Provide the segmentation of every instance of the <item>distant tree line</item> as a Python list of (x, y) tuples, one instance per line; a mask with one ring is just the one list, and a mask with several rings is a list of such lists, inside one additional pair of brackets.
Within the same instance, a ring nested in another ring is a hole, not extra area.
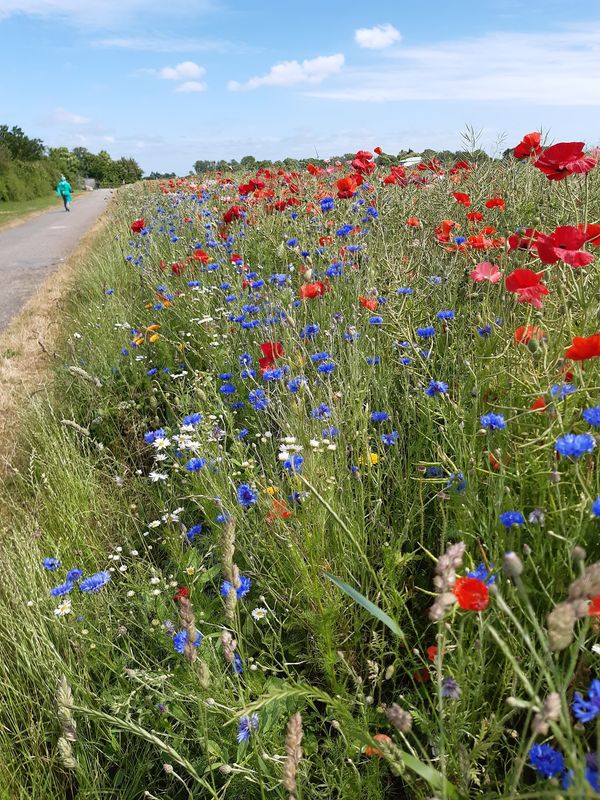
[[(198, 159), (193, 166), (193, 173), (198, 175), (209, 172), (219, 171), (224, 172), (241, 170), (248, 171), (255, 171), (259, 169), (283, 169), (287, 171), (296, 171), (304, 169), (310, 162), (316, 166), (325, 167), (338, 161), (342, 163), (352, 161), (356, 153), (347, 153), (327, 159), (315, 158), (285, 158), (281, 160), (260, 160), (251, 155), (245, 156), (238, 161), (234, 159), (228, 160), (218, 160)], [(411, 149), (401, 151), (396, 155), (384, 153), (376, 157), (376, 163), (384, 168), (394, 166), (407, 158), (419, 156), (427, 163), (436, 157), (445, 167), (458, 161), (481, 162), (492, 160), (490, 156), (483, 150), (479, 149), (466, 151), (452, 151), (448, 150), (438, 151), (427, 149), (417, 153)]]
[(95, 155), (82, 146), (70, 150), (65, 147), (49, 148), (39, 139), (28, 137), (19, 126), (0, 125), (0, 201), (15, 200), (28, 200), (45, 195), (55, 187), (62, 173), (76, 189), (87, 178), (94, 179), (100, 186), (109, 187), (137, 181), (142, 178), (142, 170), (133, 157), (114, 160), (104, 149)]

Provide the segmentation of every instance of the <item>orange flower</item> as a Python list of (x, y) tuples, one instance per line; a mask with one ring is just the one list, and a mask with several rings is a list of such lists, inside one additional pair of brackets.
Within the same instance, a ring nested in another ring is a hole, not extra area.
[[(375, 756), (379, 757), (383, 757), (383, 753), (377, 748), (370, 745), (367, 745), (364, 750), (365, 755), (371, 757)], [(384, 744), (391, 743), (392, 739), (387, 734), (378, 733), (373, 736), (373, 740), (380, 743)]]

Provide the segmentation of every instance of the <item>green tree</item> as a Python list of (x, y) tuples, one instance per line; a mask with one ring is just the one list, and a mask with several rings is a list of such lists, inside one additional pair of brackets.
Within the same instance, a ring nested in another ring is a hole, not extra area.
[(0, 125), (0, 143), (6, 147), (14, 160), (27, 161), (32, 161), (41, 160), (45, 155), (46, 149), (41, 139), (33, 139), (27, 136), (20, 127), (14, 126), (10, 129), (8, 125)]

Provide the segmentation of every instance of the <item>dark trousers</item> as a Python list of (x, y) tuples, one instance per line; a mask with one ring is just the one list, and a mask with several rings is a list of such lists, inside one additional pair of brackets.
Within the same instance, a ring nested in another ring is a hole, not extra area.
[(65, 210), (68, 210), (68, 196), (66, 195), (61, 195), (63, 200)]

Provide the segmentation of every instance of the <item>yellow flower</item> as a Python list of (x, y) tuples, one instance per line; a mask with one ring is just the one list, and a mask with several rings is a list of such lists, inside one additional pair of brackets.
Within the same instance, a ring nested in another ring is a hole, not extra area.
[(380, 458), (378, 454), (371, 452), (369, 455), (370, 461), (372, 465), (376, 465), (379, 462)]
[(264, 491), (271, 496), (275, 495), (277, 492), (277, 488), (273, 486), (267, 486)]
[(152, 334), (149, 338), (149, 342), (152, 343), (156, 342), (160, 337), (160, 335), (155, 333), (156, 334)]

